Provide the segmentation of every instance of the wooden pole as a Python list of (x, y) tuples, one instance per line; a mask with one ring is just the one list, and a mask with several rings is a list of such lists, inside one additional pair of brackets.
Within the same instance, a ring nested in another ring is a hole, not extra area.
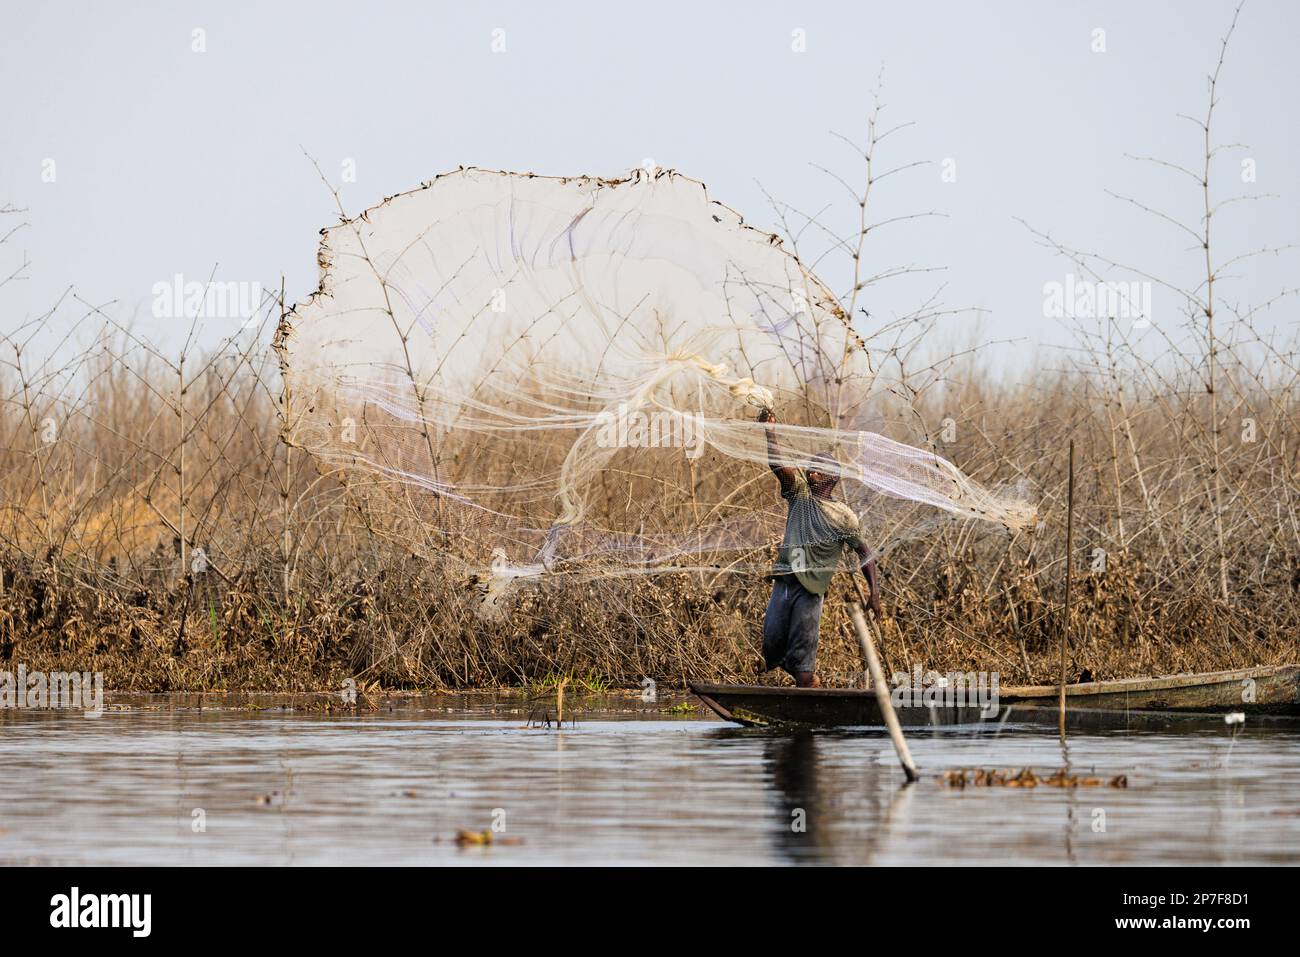
[(916, 766), (912, 759), (891, 701), (889, 688), (887, 684), (860, 603), (849, 602), (849, 611), (853, 626), (866, 659), (879, 706), (908, 782), (915, 782), (919, 777)]
[(1065, 742), (1066, 697), (1065, 693), (1068, 639), (1069, 641), (1072, 572), (1072, 554), (1074, 487), (1074, 439), (1069, 442), (1067, 499), (1066, 575), (1064, 606), (1064, 622), (1061, 630), (1060, 649), (1059, 733), (1061, 741)]
[[(849, 602), (849, 612), (861, 651), (865, 659), (878, 703), (908, 783), (915, 782), (919, 777), (916, 766), (912, 759), (891, 701), (889, 689), (862, 608), (868, 604), (856, 570), (850, 574), (859, 603)], [(846, 504), (848, 504), (847, 493), (841, 484), (840, 490)]]

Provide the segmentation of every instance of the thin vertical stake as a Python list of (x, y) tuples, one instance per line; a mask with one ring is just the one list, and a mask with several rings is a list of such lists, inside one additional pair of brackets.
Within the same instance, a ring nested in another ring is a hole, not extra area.
[(1060, 650), (1059, 732), (1061, 741), (1065, 742), (1066, 697), (1065, 693), (1066, 675), (1066, 657), (1069, 638), (1072, 570), (1072, 553), (1074, 494), (1074, 439), (1069, 442), (1067, 505), (1066, 571), (1063, 627), (1061, 633)]

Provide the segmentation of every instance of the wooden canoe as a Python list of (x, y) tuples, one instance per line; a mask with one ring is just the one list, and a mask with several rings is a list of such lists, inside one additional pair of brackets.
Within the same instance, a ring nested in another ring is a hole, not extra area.
[[(1237, 711), (1255, 715), (1300, 716), (1300, 664), (1195, 674), (1067, 684), (1067, 714), (1077, 710), (1082, 718), (1093, 716), (1101, 726), (1113, 716), (1138, 714), (1211, 715)], [(723, 719), (744, 725), (863, 726), (884, 724), (874, 692), (868, 689), (802, 689), (783, 687), (689, 683), (690, 690)], [(1057, 720), (1058, 685), (999, 687), (996, 707), (949, 703), (895, 705), (899, 720), (905, 726), (938, 726), (1012, 720)]]

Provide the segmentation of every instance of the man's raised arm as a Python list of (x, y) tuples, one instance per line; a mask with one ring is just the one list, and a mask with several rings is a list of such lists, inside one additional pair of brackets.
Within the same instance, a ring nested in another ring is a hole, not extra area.
[(794, 487), (795, 477), (793, 468), (783, 463), (780, 458), (775, 431), (771, 424), (776, 422), (775, 412), (770, 409), (762, 409), (758, 414), (757, 421), (767, 424), (766, 437), (769, 466), (780, 482), (781, 492), (784, 494)]

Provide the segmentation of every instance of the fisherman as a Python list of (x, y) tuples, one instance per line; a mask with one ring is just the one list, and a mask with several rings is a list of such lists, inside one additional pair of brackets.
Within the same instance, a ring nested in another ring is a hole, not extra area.
[(802, 689), (821, 687), (814, 666), (824, 597), (846, 547), (853, 550), (860, 559), (860, 567), (869, 585), (868, 606), (878, 619), (881, 615), (877, 567), (862, 539), (859, 519), (848, 505), (831, 497), (838, 483), (838, 462), (826, 452), (813, 457), (798, 469), (780, 459), (774, 427), (776, 416), (770, 408), (761, 410), (757, 421), (765, 423), (769, 464), (780, 483), (780, 494), (788, 503), (788, 515), (784, 535), (773, 572), (773, 589), (765, 614), (763, 630), (764, 671), (782, 667)]

